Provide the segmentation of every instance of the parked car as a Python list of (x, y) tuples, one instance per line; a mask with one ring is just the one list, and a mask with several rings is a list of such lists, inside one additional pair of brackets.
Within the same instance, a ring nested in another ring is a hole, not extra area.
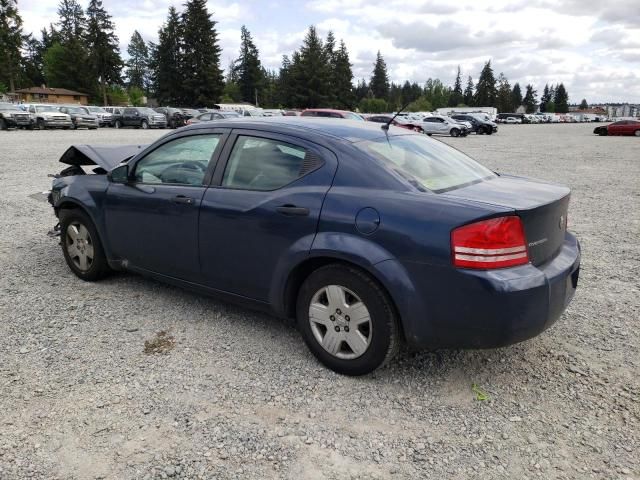
[(626, 135), (634, 135), (640, 138), (640, 121), (634, 120), (623, 120), (612, 123), (606, 126), (607, 131), (607, 135), (611, 136)]
[(6, 103), (0, 103), (0, 130), (6, 130), (9, 128), (32, 128), (32, 125), (29, 113), (28, 113), (12, 104)]
[(115, 127), (119, 119), (120, 121), (120, 126), (122, 126), (122, 115), (124, 108), (125, 107), (104, 107), (105, 111), (106, 111), (112, 115), (112, 124), (111, 126)]
[[(565, 186), (495, 173), (443, 143), (394, 126), (385, 131), (376, 123), (326, 119), (278, 118), (205, 122), (170, 133), (148, 146), (71, 146), (59, 160), (68, 166), (53, 182), (50, 201), (59, 220), (62, 252), (71, 271), (85, 281), (99, 280), (113, 270), (126, 270), (265, 310), (280, 316), (295, 318), (309, 348), (323, 364), (341, 374), (365, 375), (392, 358), (402, 340), (414, 348), (471, 348), (504, 346), (533, 337), (552, 325), (561, 315), (576, 291), (581, 251), (577, 239), (565, 229), (570, 192)], [(84, 174), (83, 164), (96, 171), (94, 164), (107, 174)]]
[(450, 117), (457, 121), (463, 121), (468, 122), (471, 126), (469, 131), (479, 134), (486, 134), (490, 135), (497, 132), (498, 128), (497, 124), (484, 120), (472, 115), (468, 114), (455, 114)]
[(393, 119), (394, 115), (390, 114), (376, 114), (372, 115), (367, 115), (364, 120), (376, 123), (387, 124), (392, 123), (390, 124), (398, 127), (423, 133), (423, 130), (418, 121), (413, 121), (405, 117), (397, 116)]
[(201, 114), (200, 110), (184, 108), (182, 109), (181, 109), (187, 120), (192, 119), (190, 118), (195, 118)]
[(515, 117), (507, 117), (504, 121), (504, 123), (509, 124), (519, 124), (523, 123), (523, 120), (521, 118)]
[(212, 121), (224, 119), (241, 118), (240, 114), (236, 112), (226, 111), (218, 111), (212, 112), (203, 113), (194, 118), (188, 119), (186, 123), (189, 125), (207, 121)]
[(113, 120), (113, 115), (105, 110), (104, 108), (97, 106), (87, 106), (86, 108), (88, 112), (94, 115), (98, 118), (99, 126), (102, 127), (112, 126)]
[(115, 128), (129, 127), (133, 127), (145, 129), (152, 128), (166, 128), (167, 122), (165, 115), (154, 111), (153, 109), (146, 107), (127, 107), (120, 109), (121, 115), (115, 114), (114, 121)]
[(353, 112), (341, 110), (331, 109), (322, 109), (319, 108), (315, 109), (307, 109), (301, 112), (299, 116), (310, 117), (337, 118), (348, 119), (353, 120), (364, 121), (363, 117)]
[(164, 115), (167, 123), (167, 126), (172, 129), (178, 128), (186, 125), (186, 118), (184, 114), (181, 109), (169, 107), (161, 107), (153, 109), (158, 113)]
[(264, 109), (263, 112), (263, 116), (267, 117), (276, 116), (284, 116), (284, 111), (280, 109)]
[(33, 114), (32, 120), (37, 128), (41, 130), (52, 128), (56, 128), (69, 129), (73, 127), (73, 123), (69, 115), (59, 111), (58, 106), (43, 104), (24, 104), (25, 107), (29, 113)]
[(70, 116), (73, 124), (74, 129), (80, 128), (97, 129), (99, 126), (99, 122), (97, 116), (88, 113), (88, 109), (78, 106), (59, 106), (59, 111)]
[(428, 135), (438, 134), (441, 135), (449, 135), (453, 137), (466, 136), (469, 132), (466, 126), (449, 117), (441, 115), (435, 115), (424, 118), (421, 125), (424, 132)]

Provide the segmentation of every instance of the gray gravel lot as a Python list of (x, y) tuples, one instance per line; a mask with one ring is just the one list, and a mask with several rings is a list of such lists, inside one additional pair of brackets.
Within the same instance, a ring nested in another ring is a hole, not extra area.
[[(638, 326), (640, 315), (640, 141), (636, 138), (592, 136), (593, 124), (501, 126), (498, 135), (444, 139), (495, 170), (567, 183), (573, 190), (568, 227), (579, 236), (584, 251), (579, 289), (571, 306), (555, 326), (530, 342), (499, 350), (403, 353), (390, 365), (365, 378), (343, 378), (320, 366), (307, 350), (295, 329), (283, 321), (129, 274), (120, 274), (98, 283), (85, 283), (70, 274), (56, 241), (45, 235), (55, 222), (49, 205), (28, 196), (51, 185), (45, 174), (61, 171), (57, 158), (72, 143), (148, 143), (166, 132), (134, 130), (0, 132), (0, 479), (150, 479), (154, 478), (217, 479), (388, 479), (495, 479), (617, 479), (640, 478), (640, 364)], [(176, 343), (167, 354), (145, 354), (145, 343), (164, 330)], [(473, 384), (489, 395), (487, 400), (477, 400)]]

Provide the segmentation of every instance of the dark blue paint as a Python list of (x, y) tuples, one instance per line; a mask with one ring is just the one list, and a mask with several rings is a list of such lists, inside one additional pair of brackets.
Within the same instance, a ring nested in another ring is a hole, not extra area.
[[(494, 347), (524, 340), (548, 328), (560, 315), (574, 294), (581, 254), (576, 238), (561, 230), (550, 232), (550, 241), (536, 252), (538, 261), (528, 265), (492, 271), (473, 271), (453, 268), (451, 260), (450, 239), (451, 229), (480, 219), (509, 214), (532, 215), (528, 240), (555, 227), (538, 212), (566, 207), (568, 188), (505, 176), (441, 194), (419, 192), (364, 154), (354, 142), (384, 136), (379, 125), (339, 120), (304, 118), (274, 118), (267, 120), (226, 120), (177, 130), (144, 149), (128, 162), (131, 167), (159, 144), (183, 136), (214, 131), (225, 135), (210, 165), (205, 184), (195, 187), (158, 185), (151, 190), (110, 183), (105, 175), (81, 175), (54, 180), (56, 210), (71, 205), (83, 207), (94, 220), (111, 265), (146, 274), (173, 284), (229, 299), (281, 315), (291, 312), (287, 292), (293, 270), (313, 259), (330, 259), (351, 263), (370, 273), (388, 291), (400, 315), (406, 340), (415, 347)], [(312, 150), (324, 160), (321, 167), (287, 186), (271, 192), (232, 190), (219, 185), (235, 134), (239, 131), (277, 138)], [(283, 204), (308, 208), (309, 215), (289, 216), (276, 211)], [(173, 203), (171, 199), (178, 194), (195, 199), (191, 205)], [(391, 127), (388, 135), (414, 135), (407, 130)]]

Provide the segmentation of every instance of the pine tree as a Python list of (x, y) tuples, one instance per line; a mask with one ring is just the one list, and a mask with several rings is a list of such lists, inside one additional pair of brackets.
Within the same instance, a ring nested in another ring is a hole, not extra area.
[(148, 90), (149, 82), (149, 49), (139, 32), (135, 30), (128, 45), (127, 52), (129, 56), (127, 63), (127, 68), (128, 88), (136, 87), (144, 91)]
[(379, 50), (377, 54), (373, 72), (370, 83), (371, 90), (375, 98), (386, 99), (388, 98), (390, 83), (386, 64)]
[(512, 92), (511, 87), (506, 77), (503, 73), (500, 73), (498, 80), (498, 84), (496, 101), (496, 105), (499, 112), (513, 112), (515, 109), (513, 105), (512, 98)]
[(581, 110), (584, 110), (589, 109), (589, 106), (586, 99), (583, 98), (579, 106), (580, 111)]
[(314, 26), (310, 26), (299, 52), (294, 52), (291, 65), (293, 93), (293, 106), (304, 108), (310, 108), (326, 106), (330, 98), (331, 85), (330, 80), (331, 73), (326, 51), (322, 41), (319, 37)]
[(523, 99), (521, 89), (519, 83), (515, 83), (513, 87), (511, 95), (512, 99), (512, 106), (515, 112), (522, 104), (523, 103)]
[(493, 107), (496, 106), (496, 82), (491, 65), (491, 61), (488, 61), (484, 66), (481, 72), (476, 88), (476, 92), (474, 100), (476, 106), (489, 106)]
[(283, 55), (282, 62), (279, 72), (277, 84), (278, 90), (277, 88), (278, 93), (277, 104), (283, 107), (292, 107), (292, 102), (291, 104), (293, 94), (291, 88), (291, 63), (287, 55)]
[(56, 31), (52, 26), (49, 38), (45, 40), (49, 45), (43, 56), (43, 69), (47, 83), (51, 86), (66, 88), (80, 91), (89, 92), (93, 83), (92, 78), (92, 72), (87, 68), (88, 60), (88, 54), (85, 37), (87, 24), (83, 9), (76, 0), (62, 0), (59, 5), (58, 12), (59, 20), (57, 24), (60, 29)]
[(558, 113), (567, 113), (569, 109), (568, 106), (569, 97), (563, 83), (561, 83), (556, 87), (555, 92), (554, 100), (555, 106), (555, 111)]
[(547, 112), (547, 104), (552, 101), (553, 101), (548, 84), (545, 84), (545, 86), (543, 90), (543, 93), (540, 98), (540, 112)]
[(354, 92), (355, 93), (356, 103), (360, 103), (361, 100), (369, 96), (370, 89), (369, 86), (364, 78), (363, 78), (358, 81), (358, 82)]
[(22, 68), (23, 83), (31, 86), (44, 84), (45, 80), (43, 72), (43, 56), (44, 52), (42, 43), (29, 33), (28, 35), (24, 37)]
[(523, 104), (526, 109), (526, 113), (530, 114), (535, 112), (537, 101), (537, 93), (531, 84), (526, 85), (526, 91), (525, 96), (523, 100)]
[(241, 101), (252, 103), (256, 102), (257, 92), (263, 88), (265, 79), (261, 63), (259, 57), (259, 52), (253, 41), (250, 33), (244, 25), (241, 28), (241, 40), (240, 55), (235, 61), (232, 69), (235, 76), (235, 80), (239, 88)]
[(115, 33), (115, 29), (112, 18), (104, 8), (101, 0), (91, 0), (87, 9), (87, 26), (86, 41), (90, 52), (89, 61), (92, 82), (99, 84), (98, 90), (104, 105), (108, 105), (107, 92), (107, 85), (113, 84), (118, 85), (122, 83), (121, 74), (123, 63), (120, 55), (118, 38)]
[(154, 78), (154, 89), (158, 102), (162, 105), (179, 105), (181, 98), (180, 94), (183, 88), (181, 72), (181, 57), (180, 46), (182, 31), (180, 18), (174, 6), (169, 7), (168, 16), (166, 21), (159, 31), (159, 42), (156, 48), (152, 49), (151, 62), (153, 66), (152, 70)]
[(464, 104), (468, 106), (474, 106), (474, 84), (471, 76), (468, 76), (468, 79), (466, 87), (464, 93)]
[(16, 0), (0, 0), (0, 83), (3, 83), (9, 87), (10, 91), (14, 91), (19, 80), (20, 71), (20, 67), (22, 60), (21, 50), (23, 41), (22, 30), (22, 20), (19, 14)]
[(224, 87), (223, 75), (220, 66), (220, 58), (221, 50), (218, 43), (218, 36), (215, 26), (217, 22), (211, 20), (206, 4), (206, 0), (187, 0), (182, 17), (182, 41), (183, 49), (179, 65), (183, 84), (181, 88), (183, 103), (188, 106), (205, 106), (215, 104), (221, 95)]
[(452, 93), (450, 97), (448, 106), (454, 107), (464, 102), (464, 98), (462, 88), (461, 71), (460, 66), (457, 67), (457, 73), (453, 88)]
[(332, 63), (332, 71), (333, 75), (332, 90), (334, 92), (335, 104), (336, 108), (346, 109), (350, 110), (354, 108), (355, 101), (352, 83), (353, 79), (352, 64), (351, 64), (346, 44), (341, 39), (339, 48), (334, 53)]

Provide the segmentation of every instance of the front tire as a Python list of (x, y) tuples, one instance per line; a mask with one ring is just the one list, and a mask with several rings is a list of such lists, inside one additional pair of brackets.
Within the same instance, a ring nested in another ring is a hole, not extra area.
[(636, 137), (640, 137), (640, 130), (636, 130), (634, 133), (634, 134)]
[(141, 128), (146, 130), (147, 129), (149, 128), (149, 125), (147, 121), (143, 120), (141, 123)]
[(79, 209), (62, 209), (60, 213), (61, 237), (61, 244), (66, 263), (75, 275), (84, 281), (93, 281), (101, 279), (110, 271), (104, 251), (95, 226), (87, 214)]
[(392, 359), (399, 349), (399, 333), (397, 317), (395, 310), (386, 292), (367, 274), (353, 267), (333, 264), (315, 270), (304, 282), (300, 290), (297, 301), (297, 316), (298, 326), (307, 345), (316, 358), (327, 367), (340, 374), (356, 376), (368, 374)]
[(38, 119), (37, 122), (37, 126), (39, 130), (45, 130), (46, 128), (46, 127), (45, 123), (43, 119)]
[(453, 128), (452, 130), (451, 128), (450, 135), (453, 137), (458, 137), (460, 134), (460, 130), (455, 128)]
[(8, 126), (6, 120), (2, 118), (0, 118), (0, 130), (4, 130), (2, 131), (8, 130)]
[(117, 130), (118, 129), (122, 128), (122, 124), (120, 120), (116, 120), (114, 124), (114, 126)]

